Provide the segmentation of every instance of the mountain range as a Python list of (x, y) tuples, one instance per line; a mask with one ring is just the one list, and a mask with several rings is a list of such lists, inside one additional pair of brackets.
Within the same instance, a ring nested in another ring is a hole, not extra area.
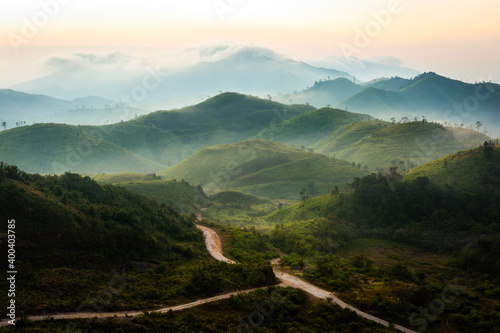
[(299, 93), (280, 96), (278, 100), (285, 102), (306, 103), (319, 107), (330, 105), (342, 109), (362, 113), (387, 120), (394, 116), (398, 120), (403, 117), (411, 118), (424, 116), (433, 120), (457, 125), (461, 127), (476, 127), (477, 121), (485, 125), (477, 129), (496, 136), (500, 133), (500, 128), (496, 120), (500, 118), (500, 85), (487, 82), (476, 83), (472, 84), (446, 78), (435, 73), (424, 73), (412, 79), (407, 79), (396, 77), (385, 79), (379, 79), (361, 84), (357, 84), (349, 80), (340, 78), (334, 80), (318, 81), (311, 87)]
[(5, 128), (11, 128), (25, 124), (44, 123), (49, 122), (62, 123), (74, 125), (82, 124), (91, 125), (99, 125), (109, 123), (115, 123), (125, 119), (130, 119), (135, 115), (139, 115), (150, 112), (144, 109), (134, 108), (122, 103), (116, 103), (111, 100), (96, 96), (89, 96), (82, 98), (76, 98), (72, 100), (59, 99), (44, 95), (29, 94), (9, 89), (0, 90), (0, 122), (6, 122)]
[[(344, 77), (353, 78), (351, 74), (331, 68), (315, 67), (306, 63), (287, 58), (269, 49), (252, 46), (217, 45), (185, 50), (183, 54), (177, 55), (173, 61), (180, 64), (174, 66), (164, 59), (153, 61), (138, 59), (126, 54), (116, 53), (105, 55), (83, 54), (75, 54), (68, 58), (55, 58), (48, 61), (53, 64), (58, 64), (58, 70), (49, 75), (15, 85), (12, 89), (34, 94), (42, 94), (64, 99), (71, 99), (92, 95), (96, 95), (135, 107), (154, 109), (174, 108), (196, 103), (206, 99), (207, 95), (213, 96), (219, 91), (237, 91), (243, 93), (264, 95), (290, 92), (302, 89), (319, 79)], [(195, 57), (196, 61), (184, 60)]]

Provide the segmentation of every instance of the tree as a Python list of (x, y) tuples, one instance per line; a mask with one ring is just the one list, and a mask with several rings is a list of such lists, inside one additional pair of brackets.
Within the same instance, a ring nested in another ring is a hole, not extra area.
[(7, 124), (4, 120), (2, 123), (2, 127), (3, 127), (5, 131)]
[(396, 119), (397, 118), (393, 117), (390, 119), (392, 124), (394, 125), (396, 120)]
[(299, 193), (299, 194), (301, 198), (301, 200), (305, 202), (309, 197), (306, 193), (306, 189), (303, 187), (302, 187)]
[(337, 195), (339, 192), (338, 186), (336, 186), (332, 189), (331, 194), (332, 195)]
[(483, 124), (479, 121), (477, 121), (475, 125), (476, 125), (477, 131), (481, 130), (480, 129), (481, 126), (482, 128)]

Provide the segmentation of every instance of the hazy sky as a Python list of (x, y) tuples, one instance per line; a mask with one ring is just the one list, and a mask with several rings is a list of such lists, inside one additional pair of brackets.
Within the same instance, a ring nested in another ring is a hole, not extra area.
[(140, 50), (181, 48), (216, 42), (250, 43), (274, 49), (296, 59), (317, 59), (332, 55), (347, 55), (364, 59), (379, 56), (395, 56), (406, 66), (422, 71), (434, 71), (453, 78), (474, 80), (483, 79), (500, 80), (500, 67), (498, 63), (500, 52), (500, 0), (303, 0), (129, 0), (35, 0), (9, 1), (0, 4), (0, 30), (2, 34), (0, 41), (0, 88), (43, 74), (36, 66), (45, 58), (56, 54), (84, 51), (120, 51)]

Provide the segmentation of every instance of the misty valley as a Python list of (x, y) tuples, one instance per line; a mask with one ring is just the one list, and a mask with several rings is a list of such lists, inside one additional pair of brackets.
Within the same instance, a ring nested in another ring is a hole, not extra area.
[[(489, 80), (471, 83), (375, 61), (344, 60), (342, 68), (287, 59), (266, 48), (223, 45), (189, 50), (203, 56), (204, 61), (173, 68), (133, 69), (134, 58), (118, 52), (99, 56), (79, 54), (70, 59), (56, 58), (53, 62), (77, 64), (0, 91), (0, 187), (1, 247), (8, 279), (0, 279), (0, 298), (3, 310), (0, 332), (451, 332), (499, 332), (500, 319), (500, 85)], [(114, 62), (124, 65), (119, 76)]]

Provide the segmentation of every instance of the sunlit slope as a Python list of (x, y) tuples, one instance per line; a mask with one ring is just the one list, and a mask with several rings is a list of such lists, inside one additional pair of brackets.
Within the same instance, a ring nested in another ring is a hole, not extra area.
[(500, 146), (496, 147), (482, 147), (459, 152), (441, 158), (416, 168), (406, 175), (405, 179), (412, 181), (420, 177), (427, 177), (432, 182), (442, 187), (450, 186), (458, 190), (472, 191), (482, 187), (500, 188)]
[(175, 166), (159, 173), (167, 179), (183, 179), (193, 184), (200, 184), (208, 194), (212, 194), (229, 189), (237, 190), (269, 198), (286, 198), (295, 199), (300, 198), (299, 193), (303, 188), (305, 195), (314, 195), (327, 192), (336, 186), (340, 186), (356, 177), (364, 176), (367, 172), (359, 169), (346, 162), (333, 159), (326, 156), (289, 147), (279, 143), (259, 140), (241, 142), (231, 145), (222, 145), (206, 148)]
[(303, 146), (307, 147), (328, 136), (333, 132), (341, 128), (345, 125), (357, 122), (362, 120), (371, 119), (371, 116), (343, 111), (343, 110), (328, 108), (323, 108), (311, 111), (275, 125), (271, 128), (263, 130), (258, 136), (266, 139), (270, 139), (299, 147)]
[(389, 123), (378, 121), (364, 121), (346, 125), (312, 146), (315, 150), (344, 160), (352, 161), (374, 167), (386, 168), (391, 165), (392, 161), (410, 161), (415, 165), (420, 165), (457, 151), (476, 147), (490, 138), (485, 135), (472, 130), (461, 128), (448, 128), (436, 123), (412, 122), (393, 125)]

